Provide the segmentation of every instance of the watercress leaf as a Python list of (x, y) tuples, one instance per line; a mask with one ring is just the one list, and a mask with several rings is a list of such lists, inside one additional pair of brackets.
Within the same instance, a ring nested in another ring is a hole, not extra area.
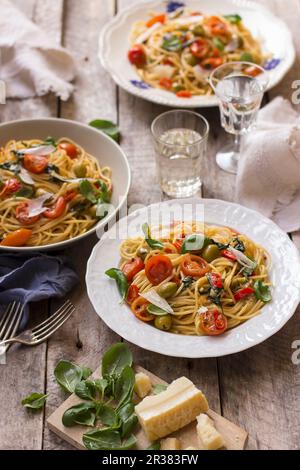
[(132, 354), (127, 345), (123, 343), (117, 343), (107, 350), (103, 356), (102, 361), (102, 373), (104, 377), (109, 376), (119, 376), (126, 366), (132, 366), (133, 359)]
[(113, 427), (117, 427), (119, 422), (118, 414), (116, 412), (113, 408), (107, 405), (103, 404), (99, 404), (97, 408), (97, 419), (99, 419), (104, 426)]
[(43, 394), (35, 392), (23, 399), (21, 403), (24, 407), (35, 410), (38, 410), (43, 408), (47, 399), (48, 395)]
[(87, 180), (82, 180), (79, 187), (80, 189), (80, 193), (89, 201), (93, 204), (95, 204), (97, 203), (97, 199), (94, 188), (93, 187), (91, 183)]
[(256, 298), (266, 303), (272, 300), (272, 297), (271, 292), (269, 287), (260, 280), (256, 280), (253, 287), (254, 287)]
[(94, 403), (87, 402), (85, 403), (81, 403), (74, 406), (65, 411), (62, 418), (62, 422), (64, 426), (69, 427), (76, 425), (76, 424), (88, 426), (94, 426), (96, 418), (96, 411)]
[(92, 121), (89, 123), (90, 126), (102, 131), (110, 137), (117, 142), (119, 142), (121, 136), (120, 131), (117, 125), (110, 121), (101, 119), (97, 119)]
[(94, 430), (88, 432), (83, 435), (83, 442), (86, 448), (90, 450), (125, 450), (133, 448), (136, 444), (136, 438), (133, 436), (131, 436), (126, 440), (122, 442), (121, 436), (118, 430), (112, 429), (100, 429)]
[(82, 380), (82, 368), (73, 363), (68, 361), (62, 360), (57, 365), (55, 368), (54, 373), (56, 380), (61, 387), (66, 391), (70, 393), (74, 393), (76, 385)]
[(159, 394), (167, 389), (167, 385), (163, 384), (156, 384), (158, 385), (154, 385), (152, 390), (154, 395), (158, 395)]
[(142, 226), (142, 230), (143, 230), (145, 236), (145, 240), (150, 247), (150, 248), (155, 249), (159, 249), (159, 250), (164, 248), (164, 244), (161, 242), (157, 240), (152, 239), (149, 225), (146, 223), (145, 222)]
[(225, 19), (226, 19), (233, 24), (237, 24), (241, 22), (242, 21), (242, 17), (238, 14), (231, 14), (227, 15), (223, 15)]
[(89, 377), (90, 377), (93, 372), (92, 369), (91, 369), (87, 367), (82, 367), (82, 379), (85, 380)]
[(108, 386), (109, 385), (107, 380), (103, 378), (99, 379), (98, 378), (95, 382), (95, 385), (97, 389), (100, 393), (101, 394), (101, 398), (103, 398), (105, 394), (105, 392)]
[(95, 382), (90, 380), (84, 380), (77, 384), (75, 388), (75, 394), (79, 397), (85, 400), (91, 400), (95, 398), (96, 396), (97, 388)]
[(133, 390), (135, 382), (135, 374), (131, 366), (127, 365), (122, 371), (119, 377), (116, 382), (115, 391), (115, 398), (118, 403), (118, 408), (128, 402), (132, 401)]
[(169, 37), (165, 37), (162, 44), (162, 48), (166, 50), (171, 52), (175, 52), (181, 50), (183, 46), (183, 44), (181, 40), (178, 36), (174, 35), (173, 35)]
[(118, 413), (121, 423), (121, 436), (122, 438), (126, 437), (131, 434), (137, 424), (138, 420), (136, 415), (135, 414), (135, 409), (133, 403), (128, 403), (123, 406), (119, 409)]
[(161, 448), (161, 443), (159, 440), (154, 442), (146, 449), (149, 450), (160, 450)]
[(187, 253), (191, 251), (200, 251), (203, 247), (205, 238), (204, 235), (200, 234), (191, 234), (186, 237), (182, 245), (182, 254)]
[(129, 285), (126, 277), (123, 272), (119, 269), (115, 268), (112, 268), (105, 272), (105, 274), (109, 277), (113, 279), (117, 282), (117, 286), (120, 294), (123, 300), (125, 299), (128, 291)]

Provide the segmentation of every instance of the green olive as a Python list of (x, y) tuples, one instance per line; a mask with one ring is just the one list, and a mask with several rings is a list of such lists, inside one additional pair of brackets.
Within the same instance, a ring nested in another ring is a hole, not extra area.
[(154, 323), (155, 327), (161, 330), (168, 331), (171, 329), (172, 325), (172, 316), (168, 314), (168, 315), (163, 316), (159, 316), (155, 318), (155, 322)]
[(192, 54), (187, 54), (185, 57), (186, 62), (191, 66), (193, 66), (197, 65), (198, 61), (196, 57)]
[(158, 287), (157, 292), (159, 295), (165, 299), (167, 299), (173, 296), (176, 292), (178, 288), (176, 283), (172, 282), (168, 282)]
[(180, 91), (184, 90), (184, 87), (181, 85), (177, 83), (174, 83), (172, 87), (172, 91), (175, 93), (179, 92)]
[(97, 218), (97, 205), (94, 205), (90, 207), (88, 211), (89, 215), (93, 218)]
[(87, 169), (86, 165), (82, 163), (77, 163), (73, 168), (74, 174), (79, 178), (85, 178), (87, 174)]
[(205, 36), (205, 31), (203, 27), (204, 26), (198, 25), (194, 27), (192, 31), (194, 35), (199, 36)]
[(202, 250), (202, 258), (208, 262), (209, 263), (210, 263), (214, 260), (220, 256), (220, 251), (218, 247), (215, 245), (211, 244)]

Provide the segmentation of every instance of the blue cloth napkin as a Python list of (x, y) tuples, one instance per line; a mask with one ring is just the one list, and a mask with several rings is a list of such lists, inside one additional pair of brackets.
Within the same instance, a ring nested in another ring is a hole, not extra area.
[(55, 297), (59, 298), (63, 297), (77, 284), (79, 280), (77, 275), (66, 257), (62, 256), (51, 256), (38, 254), (25, 255), (21, 254), (0, 255), (0, 316), (8, 303), (16, 300), (22, 302), (25, 306), (24, 314), (21, 326), (24, 326), (28, 317), (29, 303), (51, 298)]

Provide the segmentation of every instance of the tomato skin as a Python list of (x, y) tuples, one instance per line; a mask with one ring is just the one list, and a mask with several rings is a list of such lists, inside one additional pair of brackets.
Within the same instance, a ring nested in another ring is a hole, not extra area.
[(223, 287), (223, 282), (222, 278), (218, 273), (212, 272), (211, 273), (207, 275), (207, 276), (212, 287), (219, 289), (222, 289)]
[(48, 161), (47, 157), (44, 156), (32, 155), (29, 154), (24, 156), (23, 164), (26, 170), (34, 174), (40, 174), (44, 172), (48, 165)]
[(28, 214), (29, 210), (28, 207), (28, 203), (25, 202), (16, 207), (16, 217), (19, 223), (23, 226), (32, 225), (36, 223), (40, 218), (40, 215), (35, 216), (33, 217), (29, 217)]
[(123, 266), (122, 270), (128, 281), (131, 282), (137, 273), (144, 269), (145, 266), (143, 260), (139, 257), (137, 257), (128, 262)]
[(126, 301), (130, 306), (139, 296), (139, 289), (137, 285), (131, 284), (128, 290), (127, 297), (126, 296)]
[(136, 299), (135, 299), (131, 306), (132, 311), (136, 317), (142, 321), (147, 322), (153, 321), (155, 317), (154, 315), (150, 314), (147, 310), (148, 305), (150, 304), (147, 300), (140, 296)]
[(252, 77), (255, 77), (261, 74), (262, 72), (261, 70), (254, 66), (248, 66), (244, 71), (245, 74)]
[(147, 262), (145, 266), (145, 270), (146, 276), (150, 282), (154, 285), (158, 285), (170, 276), (172, 275), (173, 270), (173, 266), (170, 260), (167, 256), (160, 254), (162, 255), (156, 255), (150, 258)]
[(170, 59), (166, 58), (168, 59), (165, 59), (163, 60), (163, 64), (166, 65), (174, 66), (174, 62)]
[(176, 93), (177, 98), (178, 97), (183, 98), (191, 98), (192, 96), (191, 92), (190, 92), (187, 90), (181, 90)]
[(147, 27), (149, 28), (153, 26), (154, 24), (159, 23), (163, 24), (165, 22), (166, 16), (165, 14), (160, 14), (162, 15), (158, 15), (150, 19), (146, 24)]
[(63, 215), (64, 212), (66, 208), (67, 202), (66, 204), (65, 198), (61, 196), (62, 197), (59, 197), (54, 206), (53, 206), (43, 213), (43, 216), (51, 220), (57, 219), (58, 218)]
[(171, 79), (167, 78), (161, 78), (159, 82), (160, 86), (168, 90), (170, 90), (172, 86), (173, 82)]
[(146, 56), (142, 46), (138, 45), (134, 45), (129, 51), (128, 54), (128, 58), (131, 63), (132, 64), (138, 67), (142, 67), (145, 65), (146, 61)]
[(203, 277), (210, 269), (209, 265), (208, 264), (204, 259), (199, 256), (196, 255), (186, 254), (182, 262), (181, 263), (181, 270), (186, 276), (197, 277)]
[(11, 233), (4, 238), (1, 242), (0, 244), (1, 246), (12, 247), (21, 247), (25, 245), (26, 245), (32, 234), (32, 230), (31, 230), (23, 228)]
[(68, 192), (64, 195), (64, 198), (66, 202), (71, 202), (78, 194), (78, 192), (76, 191), (70, 191)]
[(183, 241), (183, 239), (177, 239), (173, 241), (173, 244), (176, 249), (179, 252), (177, 253), (181, 253), (182, 249)]
[(253, 288), (251, 287), (246, 287), (241, 289), (234, 294), (234, 298), (236, 302), (237, 302), (254, 293), (255, 292)]
[(12, 194), (20, 190), (22, 186), (22, 185), (16, 178), (12, 178), (14, 179), (7, 180), (4, 184), (2, 191), (0, 191), (0, 197), (1, 197)]
[(198, 58), (201, 59), (205, 58), (208, 54), (210, 50), (210, 46), (208, 42), (204, 39), (200, 38), (196, 40), (190, 45), (190, 50), (193, 55)]
[(221, 255), (226, 258), (232, 261), (236, 261), (237, 259), (234, 253), (230, 252), (231, 251), (224, 249), (226, 250), (221, 251)]
[(74, 144), (66, 142), (67, 143), (61, 143), (57, 146), (60, 150), (64, 150), (71, 159), (76, 159), (78, 155), (78, 149)]
[(206, 335), (213, 336), (217, 336), (222, 334), (226, 331), (227, 327), (227, 319), (225, 315), (219, 310), (215, 309), (216, 310), (209, 310), (201, 314), (200, 325), (201, 329)]
[(210, 33), (214, 36), (228, 37), (230, 34), (230, 32), (226, 23), (216, 16), (211, 16), (206, 20), (206, 24), (210, 30)]
[(224, 59), (221, 57), (212, 57), (205, 59), (201, 62), (201, 66), (206, 69), (212, 69), (216, 68), (224, 63)]

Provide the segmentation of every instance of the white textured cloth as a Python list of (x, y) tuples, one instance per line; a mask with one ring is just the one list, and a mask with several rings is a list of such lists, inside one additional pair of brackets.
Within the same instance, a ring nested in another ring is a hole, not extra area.
[(0, 0), (0, 79), (6, 83), (6, 97), (11, 98), (27, 98), (37, 96), (42, 96), (52, 91), (63, 100), (68, 100), (74, 88), (70, 82), (75, 78), (75, 63), (70, 54), (63, 48), (56, 45), (54, 41), (50, 39), (47, 33), (34, 24), (21, 10), (8, 0)]
[(244, 139), (242, 153), (239, 164), (236, 189), (236, 201), (248, 207), (256, 210), (275, 221), (285, 232), (293, 232), (300, 229), (300, 117), (289, 102), (281, 97), (277, 97), (260, 111), (256, 128)]

